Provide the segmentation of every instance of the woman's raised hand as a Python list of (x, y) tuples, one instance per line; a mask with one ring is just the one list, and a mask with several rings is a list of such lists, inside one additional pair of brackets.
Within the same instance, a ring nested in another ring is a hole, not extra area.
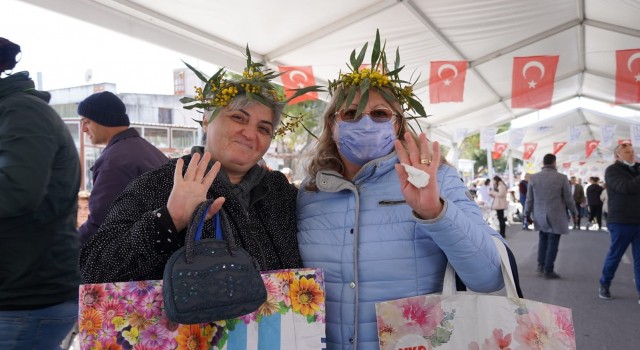
[[(182, 175), (182, 170), (184, 166), (184, 160), (181, 158), (177, 160), (176, 167), (174, 174), (174, 182), (172, 190), (167, 203), (167, 209), (172, 219), (177, 230), (181, 231), (187, 227), (190, 219), (198, 204), (204, 202), (208, 191), (219, 171), (221, 166), (220, 162), (216, 162), (210, 170), (206, 172), (211, 156), (209, 152), (205, 152), (202, 159), (199, 153), (194, 153), (184, 175)], [(206, 219), (208, 219), (217, 213), (224, 203), (224, 197), (219, 197), (214, 201), (206, 215)]]
[(440, 199), (437, 178), (437, 172), (440, 165), (440, 156), (439, 143), (436, 141), (432, 143), (427, 139), (424, 133), (420, 133), (417, 145), (410, 132), (406, 132), (404, 136), (406, 147), (398, 140), (395, 141), (395, 148), (400, 163), (406, 164), (428, 173), (430, 178), (428, 183), (425, 187), (419, 188), (408, 181), (408, 174), (403, 166), (400, 164), (395, 165), (399, 178), (402, 192), (407, 203), (421, 219), (432, 219), (437, 217), (443, 210), (443, 204)]

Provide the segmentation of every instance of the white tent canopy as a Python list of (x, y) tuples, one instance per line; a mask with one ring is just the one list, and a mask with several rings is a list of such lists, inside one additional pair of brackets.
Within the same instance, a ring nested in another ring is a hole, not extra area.
[[(245, 66), (244, 47), (249, 44), (255, 59), (274, 67), (279, 65), (312, 66), (318, 83), (323, 84), (345, 68), (350, 52), (373, 40), (377, 28), (386, 41), (389, 57), (399, 46), (406, 80), (420, 76), (416, 90), (431, 117), (422, 122), (433, 138), (451, 146), (458, 129), (465, 128), (468, 133), (475, 133), (486, 127), (512, 122), (526, 128), (525, 142), (538, 142), (537, 159), (552, 150), (553, 142), (568, 141), (568, 126), (584, 125), (586, 129), (576, 143), (566, 146), (558, 155), (558, 162), (585, 161), (584, 141), (599, 138), (600, 125), (617, 124), (615, 138), (629, 140), (630, 126), (640, 122), (640, 104), (612, 108), (615, 98), (615, 50), (640, 48), (640, 2), (631, 0), (369, 0), (334, 0), (312, 1), (280, 0), (266, 1), (250, 0), (220, 1), (198, 0), (81, 0), (71, 1), (22, 0), (29, 3), (92, 23), (239, 71)], [(571, 107), (553, 115), (555, 108), (538, 111), (511, 108), (511, 90), (513, 57), (559, 55), (553, 98), (554, 107), (567, 102)], [(464, 60), (469, 61), (463, 103), (428, 104), (429, 62), (438, 60)], [(613, 145), (600, 145), (588, 161), (609, 161)], [(511, 150), (514, 156), (521, 156), (523, 149), (521, 145)], [(606, 107), (600, 111), (592, 106), (598, 102)], [(509, 138), (506, 134), (495, 137), (499, 142)], [(526, 120), (537, 120), (527, 127)]]

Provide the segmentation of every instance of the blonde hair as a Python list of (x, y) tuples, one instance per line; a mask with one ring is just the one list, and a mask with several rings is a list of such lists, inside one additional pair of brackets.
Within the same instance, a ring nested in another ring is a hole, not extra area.
[[(317, 191), (318, 189), (315, 180), (317, 173), (321, 170), (333, 170), (339, 173), (343, 173), (345, 169), (342, 161), (340, 157), (336, 143), (333, 137), (333, 129), (335, 125), (336, 113), (342, 106), (337, 106), (337, 96), (339, 96), (341, 87), (338, 87), (332, 98), (328, 107), (323, 114), (323, 130), (316, 144), (311, 152), (313, 156), (306, 168), (309, 179), (304, 188), (310, 191)], [(390, 105), (396, 116), (396, 121), (399, 125), (397, 136), (397, 140), (404, 141), (404, 135), (407, 131), (411, 132), (412, 137), (417, 141), (417, 136), (413, 130), (408, 126), (408, 121), (404, 115), (402, 106), (396, 99), (390, 100), (386, 96), (395, 96), (386, 88), (382, 88), (386, 93), (380, 93)], [(447, 163), (443, 156), (440, 163)], [(380, 88), (371, 88), (377, 90)]]

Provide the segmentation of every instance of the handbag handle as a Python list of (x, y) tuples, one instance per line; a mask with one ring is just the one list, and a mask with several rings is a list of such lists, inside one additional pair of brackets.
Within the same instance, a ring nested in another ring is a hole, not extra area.
[[(187, 263), (193, 263), (193, 258), (195, 245), (195, 241), (200, 240), (203, 231), (206, 214), (208, 211), (214, 200), (213, 199), (209, 199), (197, 205), (195, 212), (189, 224), (187, 233), (185, 239), (186, 248), (185, 255), (185, 259)], [(223, 240), (220, 216), (220, 211), (215, 216), (216, 224), (215, 222), (216, 238), (218, 240)], [(233, 255), (236, 248), (236, 246), (233, 234), (229, 234), (226, 238), (230, 254)]]
[[(491, 237), (498, 251), (501, 262), (501, 270), (505, 286), (507, 297), (512, 298), (519, 298), (517, 291), (513, 274), (505, 245), (501, 240), (494, 236)], [(442, 294), (443, 296), (448, 295), (446, 296), (454, 295), (456, 290), (455, 272), (452, 266), (448, 262), (444, 280)]]

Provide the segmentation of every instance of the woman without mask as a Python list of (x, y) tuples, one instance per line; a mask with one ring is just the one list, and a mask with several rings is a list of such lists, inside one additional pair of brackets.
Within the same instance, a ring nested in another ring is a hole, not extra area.
[[(475, 291), (490, 292), (502, 288), (500, 261), (491, 236), (498, 236), (483, 220), (478, 207), (471, 199), (456, 170), (441, 159), (438, 142), (431, 143), (423, 133), (418, 136), (409, 131), (403, 111), (414, 110), (407, 102), (409, 97), (414, 108), (416, 101), (412, 91), (393, 82), (394, 74), (375, 72), (366, 69), (343, 75), (328, 86), (333, 98), (324, 116), (324, 129), (308, 168), (309, 177), (302, 183), (298, 199), (298, 240), (304, 265), (324, 268), (326, 291), (327, 349), (375, 349), (379, 348), (375, 309), (376, 302), (441, 291), (446, 263), (450, 262), (466, 285)], [(386, 58), (381, 58), (371, 66), (386, 68)], [(354, 85), (356, 92), (352, 101), (346, 98)], [(430, 178), (427, 185), (418, 182), (426, 177)], [(351, 62), (351, 67), (360, 67), (360, 62)], [(410, 166), (411, 182), (405, 165)], [(358, 82), (366, 79), (365, 87)]]
[[(268, 171), (257, 164), (267, 151), (279, 121), (285, 101), (279, 100), (271, 81), (276, 75), (270, 70), (261, 71), (260, 65), (252, 63), (247, 49), (249, 58), (242, 82), (226, 80), (222, 69), (209, 80), (203, 89), (196, 89), (196, 98), (182, 98), (187, 108), (204, 108), (203, 126), (207, 135), (206, 145), (193, 147), (191, 154), (173, 161), (134, 180), (114, 203), (103, 225), (82, 249), (80, 262), (84, 283), (161, 279), (165, 264), (171, 255), (183, 245), (187, 227), (197, 205), (209, 198), (216, 198), (207, 214), (202, 238), (215, 238), (214, 220), (210, 218), (219, 211), (223, 233), (234, 235), (235, 241), (251, 254), (262, 271), (301, 267), (296, 237), (295, 198), (297, 191), (282, 173)], [(198, 76), (205, 76), (196, 71)]]

